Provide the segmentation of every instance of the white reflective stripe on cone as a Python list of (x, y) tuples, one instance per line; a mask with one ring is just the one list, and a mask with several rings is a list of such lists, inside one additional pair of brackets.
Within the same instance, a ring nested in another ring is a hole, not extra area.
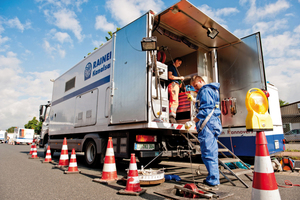
[(71, 157), (71, 159), (76, 159), (76, 155), (74, 154), (72, 154)]
[(47, 153), (51, 154), (51, 151), (49, 150), (47, 150)]
[(37, 155), (37, 152), (33, 152), (32, 155)]
[(51, 155), (46, 155), (46, 158), (51, 158)]
[(69, 167), (77, 167), (77, 163), (75, 162), (73, 162), (69, 164)]
[(253, 188), (252, 189), (252, 194), (251, 199), (254, 200), (262, 199), (263, 200), (281, 200), (281, 199), (278, 189), (276, 190), (261, 190)]
[(274, 173), (272, 164), (270, 158), (270, 156), (255, 156), (255, 160), (254, 171), (260, 173)]
[(129, 180), (130, 178), (134, 180), (130, 181), (129, 182), (129, 183), (134, 184), (136, 184), (140, 182), (138, 177), (128, 177)]
[(114, 152), (113, 148), (107, 148), (106, 152), (106, 156), (114, 156)]
[(68, 158), (68, 154), (61, 154), (60, 159), (61, 160), (67, 160)]
[(130, 163), (129, 168), (129, 170), (137, 170), (137, 166), (136, 163)]
[(114, 162), (113, 164), (104, 164), (103, 169), (103, 173), (104, 171), (107, 172), (111, 172), (116, 171), (116, 167)]
[(68, 150), (68, 149), (67, 145), (63, 145), (62, 148), (62, 150)]

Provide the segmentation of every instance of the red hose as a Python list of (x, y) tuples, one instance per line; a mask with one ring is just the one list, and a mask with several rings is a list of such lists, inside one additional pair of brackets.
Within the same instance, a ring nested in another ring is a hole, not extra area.
[(284, 181), (285, 185), (284, 184), (283, 186), (278, 184), (277, 183), (278, 187), (288, 188), (292, 188), (290, 187), (296, 186), (300, 187), (300, 184), (292, 184), (292, 182), (288, 180), (286, 180)]

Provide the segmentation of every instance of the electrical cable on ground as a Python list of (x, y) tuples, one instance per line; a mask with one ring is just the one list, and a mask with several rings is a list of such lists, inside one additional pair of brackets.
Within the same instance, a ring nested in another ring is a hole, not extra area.
[(288, 180), (286, 180), (284, 181), (285, 185), (281, 185), (277, 184), (278, 187), (288, 188), (292, 188), (290, 187), (296, 186), (300, 187), (300, 184), (294, 184), (290, 181)]

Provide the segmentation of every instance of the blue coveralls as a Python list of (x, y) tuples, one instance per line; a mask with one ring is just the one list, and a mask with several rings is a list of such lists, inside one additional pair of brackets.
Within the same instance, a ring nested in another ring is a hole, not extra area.
[(200, 120), (196, 124), (197, 129), (198, 133), (198, 139), (200, 143), (201, 151), (201, 156), (204, 163), (208, 171), (208, 175), (206, 178), (206, 182), (210, 185), (216, 185), (220, 184), (219, 179), (218, 154), (218, 145), (217, 140), (222, 130), (221, 122), (219, 117), (221, 113), (219, 106), (215, 108), (214, 112), (212, 116), (209, 120), (206, 125), (200, 133), (199, 129), (207, 116), (218, 103), (219, 105), (219, 92), (218, 92), (220, 84), (218, 83), (211, 83), (203, 86), (198, 92), (196, 100), (197, 100), (196, 105), (199, 111), (196, 117)]

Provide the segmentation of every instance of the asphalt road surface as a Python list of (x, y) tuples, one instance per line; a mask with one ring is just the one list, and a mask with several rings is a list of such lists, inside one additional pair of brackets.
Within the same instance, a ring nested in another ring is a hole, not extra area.
[[(101, 168), (85, 168), (83, 161), (83, 155), (77, 154), (77, 160), (78, 168), (83, 172), (80, 174), (64, 174), (62, 170), (53, 167), (53, 164), (41, 164), (44, 158), (36, 159), (28, 159), (30, 149), (30, 145), (16, 145), (0, 144), (0, 199), (6, 200), (7, 199), (129, 199), (165, 199), (165, 197), (153, 193), (163, 190), (173, 188), (175, 184), (180, 185), (193, 182), (193, 176), (191, 176), (191, 165), (186, 159), (186, 162), (165, 161), (158, 165), (159, 168), (165, 168), (165, 174), (176, 174), (180, 176), (182, 181), (178, 182), (172, 181), (166, 182), (159, 185), (144, 187), (148, 191), (140, 196), (130, 196), (117, 194), (118, 190), (126, 188), (124, 183), (117, 183), (110, 185), (105, 185), (91, 181), (95, 178), (101, 178)], [(251, 199), (251, 190), (252, 182), (243, 176), (242, 179), (251, 187), (246, 189), (237, 179), (233, 182), (238, 186), (233, 186), (222, 177), (219, 191), (233, 193), (234, 195), (226, 199)], [(283, 185), (285, 180), (289, 180), (294, 184), (300, 184), (300, 177), (299, 172), (289, 173), (291, 172), (285, 172), (281, 173), (275, 173), (278, 184)], [(290, 188), (285, 188), (279, 187), (281, 198), (285, 200), (299, 199), (300, 191), (300, 187), (295, 186)], [(194, 177), (196, 183), (201, 182), (205, 177), (207, 173), (203, 164), (192, 164), (192, 173), (200, 166), (201, 175)], [(117, 172), (120, 177), (125, 176), (125, 170), (129, 167), (129, 162), (117, 162)], [(38, 149), (38, 156), (43, 156), (43, 149)], [(54, 161), (58, 162), (59, 158), (59, 154), (55, 154)]]

